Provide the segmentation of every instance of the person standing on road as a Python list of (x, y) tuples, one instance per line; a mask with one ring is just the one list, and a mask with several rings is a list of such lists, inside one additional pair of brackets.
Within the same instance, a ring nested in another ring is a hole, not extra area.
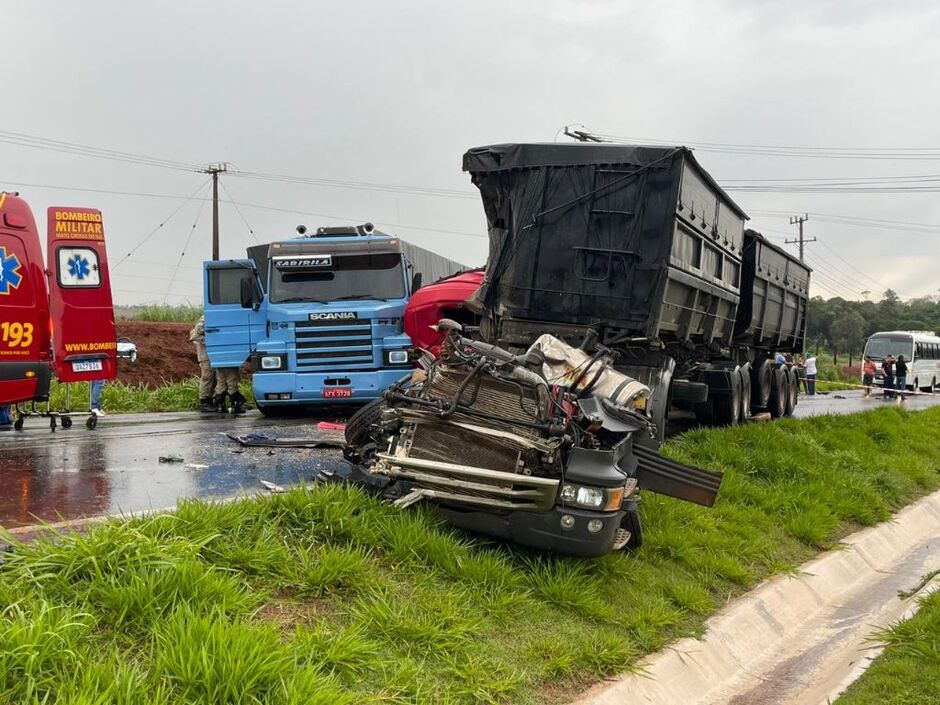
[(863, 377), (863, 383), (864, 389), (863, 398), (870, 398), (875, 374), (876, 372), (876, 365), (870, 356), (866, 356), (862, 367)]
[(807, 374), (805, 357), (802, 355), (797, 355), (795, 363), (795, 368), (797, 376), (797, 387), (798, 391), (802, 390), (804, 392), (808, 392), (807, 379)]
[(884, 399), (894, 398), (895, 393), (894, 390), (895, 377), (894, 358), (889, 354), (884, 359), (882, 363), (882, 369), (884, 373), (884, 381), (883, 385)]
[(908, 368), (903, 355), (899, 355), (895, 367), (896, 388), (902, 401), (905, 399), (906, 383), (906, 379)]
[(817, 365), (817, 358), (813, 355), (811, 355), (805, 359), (805, 368), (807, 391), (807, 395), (815, 395), (816, 391)]
[(89, 411), (96, 416), (101, 417), (105, 416), (105, 412), (101, 408), (101, 394), (105, 384), (105, 380), (104, 379), (90, 381), (89, 407)]
[(233, 415), (245, 414), (245, 398), (239, 390), (240, 367), (215, 369), (216, 379), (215, 395), (212, 401), (214, 408), (220, 413), (227, 413), (226, 396), (227, 394), (232, 403), (231, 411)]
[(210, 413), (218, 410), (212, 401), (217, 383), (215, 370), (210, 365), (205, 344), (204, 315), (196, 323), (189, 335), (189, 340), (195, 345), (197, 360), (200, 370), (199, 401), (199, 411), (205, 413)]
[(786, 363), (786, 359), (785, 355), (781, 352), (777, 352), (774, 359), (775, 367), (779, 369)]

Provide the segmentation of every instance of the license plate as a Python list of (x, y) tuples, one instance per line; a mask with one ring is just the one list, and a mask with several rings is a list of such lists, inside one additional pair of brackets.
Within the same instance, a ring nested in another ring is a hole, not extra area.
[(101, 360), (95, 360), (91, 361), (84, 361), (72, 362), (72, 368), (73, 372), (82, 372), (101, 371), (103, 368), (103, 364)]
[(349, 398), (352, 396), (353, 390), (347, 387), (338, 387), (336, 388), (329, 388), (323, 389), (322, 393), (324, 398)]

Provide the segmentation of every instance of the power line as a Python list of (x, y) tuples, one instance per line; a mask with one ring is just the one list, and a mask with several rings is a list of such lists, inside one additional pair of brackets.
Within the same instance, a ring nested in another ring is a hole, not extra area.
[(254, 231), (238, 206), (237, 202), (234, 199), (228, 189), (224, 184), (221, 184), (222, 188), (236, 212), (248, 230), (250, 237), (255, 243), (260, 245), (261, 243), (256, 236)]
[(232, 171), (231, 175), (240, 178), (263, 181), (313, 186), (317, 186), (376, 191), (394, 193), (465, 199), (475, 199), (479, 197), (470, 191), (429, 187), (331, 179), (321, 177), (297, 176), (247, 171)]
[[(193, 224), (184, 244), (175, 268), (169, 282), (166, 294), (164, 298), (164, 304), (174, 283), (183, 258), (185, 255), (197, 226), (203, 209), (205, 204), (204, 200), (200, 205)], [(217, 260), (217, 256), (213, 258)]]
[(190, 196), (184, 198), (182, 203), (151, 231), (134, 247), (120, 260), (114, 265), (113, 270), (118, 267), (143, 245), (155, 234), (161, 229), (189, 202), (201, 191), (208, 185), (209, 180), (205, 180)]
[(198, 171), (198, 166), (194, 164), (99, 147), (29, 135), (22, 133), (0, 130), (0, 143), (68, 154), (150, 166), (185, 171)]

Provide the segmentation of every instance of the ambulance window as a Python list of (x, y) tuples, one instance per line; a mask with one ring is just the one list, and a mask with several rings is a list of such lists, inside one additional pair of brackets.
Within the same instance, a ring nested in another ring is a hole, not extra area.
[(98, 254), (94, 249), (85, 247), (60, 247), (57, 252), (58, 278), (59, 285), (64, 288), (92, 288), (99, 287), (101, 283)]
[(243, 267), (236, 268), (209, 268), (208, 273), (208, 298), (210, 304), (240, 304), (241, 300), (240, 287), (240, 282), (250, 275), (250, 271)]

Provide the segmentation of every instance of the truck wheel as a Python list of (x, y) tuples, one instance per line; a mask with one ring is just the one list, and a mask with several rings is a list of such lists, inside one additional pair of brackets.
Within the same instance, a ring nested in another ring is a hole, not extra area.
[(736, 371), (740, 378), (741, 382), (741, 393), (740, 416), (740, 421), (745, 422), (751, 417), (751, 375), (749, 366), (744, 366), (737, 369)]
[(799, 382), (796, 374), (791, 368), (787, 368), (788, 386), (786, 397), (785, 412), (785, 416), (792, 416), (798, 401), (798, 388)]
[(742, 387), (741, 379), (737, 370), (728, 370), (730, 388), (726, 394), (716, 395), (712, 401), (716, 418), (719, 424), (732, 426), (737, 425), (740, 420)]
[(266, 417), (276, 418), (289, 416), (297, 411), (296, 409), (290, 407), (270, 405), (260, 403), (256, 403), (256, 407), (261, 414)]
[(377, 422), (385, 400), (380, 398), (369, 402), (354, 413), (347, 422), (345, 428), (345, 438), (347, 445), (354, 446), (362, 445), (370, 440), (370, 427)]
[(773, 383), (770, 396), (769, 409), (772, 417), (777, 418), (785, 415), (787, 403), (787, 396), (789, 392), (789, 376), (784, 367), (773, 370)]
[(765, 409), (771, 405), (771, 399), (775, 369), (771, 360), (765, 359), (752, 369), (751, 374), (751, 405), (756, 408)]

